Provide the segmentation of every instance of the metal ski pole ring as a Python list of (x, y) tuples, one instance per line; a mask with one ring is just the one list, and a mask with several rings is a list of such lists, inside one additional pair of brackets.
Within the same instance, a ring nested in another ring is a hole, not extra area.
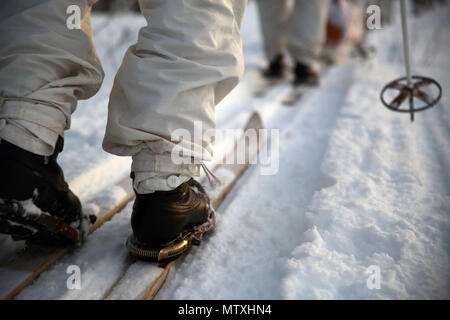
[[(392, 81), (383, 88), (381, 92), (381, 100), (384, 106), (393, 111), (407, 113), (423, 111), (433, 106), (438, 103), (442, 95), (442, 89), (439, 83), (434, 79), (421, 76), (411, 76), (411, 85), (408, 85), (407, 77), (403, 77)], [(402, 108), (403, 102), (412, 100), (410, 98), (415, 98), (424, 103), (421, 105), (411, 107), (411, 105), (406, 108)], [(389, 101), (388, 99), (389, 95), (395, 96)], [(424, 89), (427, 87), (431, 88), (435, 89)], [(392, 93), (396, 90), (396, 94)], [(434, 93), (433, 96), (429, 93)]]

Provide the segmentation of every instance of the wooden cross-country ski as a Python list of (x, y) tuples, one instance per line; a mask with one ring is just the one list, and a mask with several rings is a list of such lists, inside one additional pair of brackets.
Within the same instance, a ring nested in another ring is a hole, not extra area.
[[(75, 249), (77, 245), (71, 245), (59, 248), (33, 245), (31, 246), (25, 246), (18, 252), (4, 259), (0, 263), (0, 297), (3, 299), (12, 299), (26, 287), (35, 281), (42, 273), (48, 269), (65, 255)], [(135, 195), (132, 189), (131, 179), (128, 176), (117, 183), (114, 187), (120, 188), (125, 192), (123, 197), (118, 199), (113, 206), (101, 207), (95, 223), (89, 228), (89, 234), (91, 234), (125, 207), (125, 205), (133, 199)], [(99, 201), (94, 200), (93, 203), (99, 203)], [(10, 241), (6, 239), (3, 241)]]

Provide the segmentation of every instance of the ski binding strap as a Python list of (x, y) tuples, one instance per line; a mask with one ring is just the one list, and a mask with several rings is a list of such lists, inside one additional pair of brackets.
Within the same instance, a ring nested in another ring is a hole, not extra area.
[(21, 204), (16, 202), (5, 202), (0, 204), (0, 216), (2, 220), (9, 221), (8, 225), (15, 224), (24, 225), (24, 228), (30, 227), (36, 229), (36, 232), (42, 231), (49, 232), (77, 243), (80, 239), (80, 235), (78, 230), (65, 223), (61, 218), (42, 212), (39, 214), (28, 214)]

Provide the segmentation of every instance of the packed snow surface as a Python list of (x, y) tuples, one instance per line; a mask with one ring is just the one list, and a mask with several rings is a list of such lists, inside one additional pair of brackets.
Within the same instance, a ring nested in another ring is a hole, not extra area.
[[(297, 105), (285, 108), (280, 102), (290, 83), (283, 83), (262, 98), (252, 97), (252, 76), (263, 64), (263, 53), (255, 4), (251, 1), (245, 15), (242, 30), (247, 70), (241, 83), (217, 108), (217, 124), (219, 128), (240, 128), (254, 109), (260, 112), (268, 129), (279, 129), (278, 171), (272, 175), (262, 175), (257, 164), (248, 170), (217, 212), (217, 229), (200, 247), (194, 248), (173, 273), (157, 298), (162, 299), (411, 299), (450, 298), (449, 250), (450, 178), (450, 102), (448, 97), (450, 40), (448, 34), (449, 6), (433, 11), (422, 17), (409, 19), (413, 73), (436, 78), (442, 85), (444, 92), (441, 102), (432, 109), (417, 114), (415, 122), (411, 123), (408, 115), (391, 112), (382, 106), (379, 99), (380, 90), (387, 82), (404, 75), (399, 21), (371, 33), (369, 39), (377, 48), (377, 58), (367, 62), (355, 60), (330, 68), (325, 74), (320, 87), (307, 93)], [(106, 120), (107, 102), (113, 78), (125, 49), (135, 41), (139, 27), (144, 24), (143, 18), (132, 16), (116, 17), (105, 27), (104, 17), (94, 16), (94, 26), (104, 25), (94, 38), (106, 72), (106, 81), (97, 96), (80, 104), (73, 118), (72, 130), (67, 133), (65, 150), (62, 156), (62, 164), (71, 182), (86, 198), (128, 173), (129, 160), (108, 155), (100, 149)], [(124, 267), (127, 255), (124, 243), (131, 230), (129, 224), (130, 204), (122, 212), (92, 235), (84, 246), (63, 259), (17, 297), (21, 299), (83, 299), (100, 298)], [(80, 266), (84, 290), (67, 290), (67, 267), (73, 264)], [(148, 278), (144, 265), (134, 264), (136, 277)], [(146, 289), (130, 286), (129, 291)], [(109, 298), (127, 298), (123, 295)]]

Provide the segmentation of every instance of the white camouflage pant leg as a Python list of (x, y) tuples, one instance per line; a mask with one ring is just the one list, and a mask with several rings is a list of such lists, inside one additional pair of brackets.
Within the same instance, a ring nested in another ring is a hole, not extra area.
[(284, 53), (287, 47), (287, 27), (292, 11), (288, 0), (258, 0), (257, 2), (259, 14), (259, 19), (262, 32), (264, 48), (267, 60), (271, 61), (278, 55)]
[[(140, 6), (148, 25), (140, 30), (137, 43), (128, 49), (116, 77), (110, 97), (108, 120), (103, 146), (106, 151), (121, 156), (133, 156), (132, 170), (135, 176), (134, 186), (138, 193), (148, 193), (158, 190), (171, 190), (191, 177), (199, 174), (199, 163), (212, 157), (212, 138), (204, 136), (205, 132), (215, 128), (215, 107), (235, 86), (243, 72), (243, 63), (240, 25), (246, 2), (245, 0), (140, 0)], [(177, 164), (172, 161), (171, 152), (175, 146), (181, 147), (186, 164)], [(176, 144), (171, 137), (176, 129), (184, 129), (192, 138), (182, 137)], [(194, 140), (196, 132), (200, 135)]]
[(284, 52), (287, 46), (294, 61), (309, 63), (318, 57), (325, 39), (326, 24), (329, 4), (329, 0), (294, 0), (294, 6), (287, 0), (258, 0), (259, 14), (266, 56), (269, 61), (273, 59), (279, 54)]
[[(93, 44), (90, 22), (90, 9), (94, 1), (82, 0), (1, 0), (0, 5), (0, 137), (26, 150), (41, 155), (53, 155), (56, 140), (70, 127), (70, 118), (76, 107), (77, 99), (87, 99), (97, 92), (103, 80), (103, 72)], [(71, 4), (80, 7), (81, 29), (68, 29), (66, 22), (68, 16), (67, 9)]]
[(320, 54), (320, 52), (325, 41), (326, 31), (326, 25), (330, 0), (295, 0), (295, 3), (292, 16), (289, 23), (288, 32), (288, 48), (294, 61), (309, 64), (316, 60)]

